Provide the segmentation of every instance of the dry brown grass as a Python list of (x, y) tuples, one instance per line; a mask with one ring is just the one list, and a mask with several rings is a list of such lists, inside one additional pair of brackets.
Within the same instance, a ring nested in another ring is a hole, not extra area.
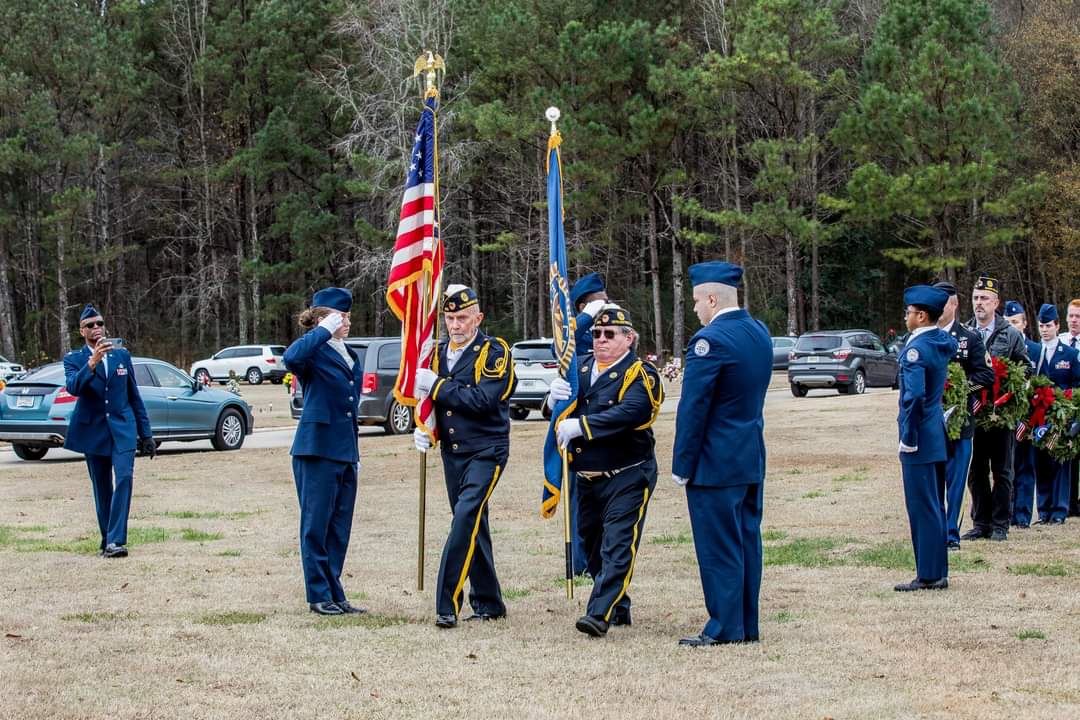
[[(127, 560), (109, 562), (77, 551), (93, 545), (94, 522), (88, 483), (82, 462), (27, 464), (0, 471), (0, 562), (2, 566), (0, 718), (441, 718), (488, 717), (799, 718), (984, 717), (1063, 718), (1080, 716), (1080, 523), (1013, 533), (1008, 544), (968, 543), (958, 557), (947, 593), (893, 594), (892, 583), (908, 579), (907, 528), (895, 451), (895, 393), (793, 399), (783, 391), (770, 394), (766, 419), (770, 457), (765, 515), (767, 558), (762, 596), (762, 643), (694, 651), (675, 646), (679, 636), (698, 632), (705, 618), (683, 495), (663, 473), (650, 511), (634, 584), (634, 624), (594, 641), (573, 629), (589, 589), (567, 602), (559, 578), (562, 566), (560, 525), (537, 519), (543, 422), (515, 423), (511, 463), (492, 501), (496, 560), (509, 605), (509, 620), (443, 632), (434, 627), (431, 589), (448, 518), (439, 462), (429, 462), (428, 590), (414, 591), (417, 457), (408, 438), (364, 438), (362, 479), (345, 586), (373, 614), (358, 620), (320, 619), (306, 611), (296, 544), (297, 508), (286, 449), (174, 454), (138, 461), (131, 526), (146, 529)], [(657, 430), (661, 469), (669, 468), (673, 416), (663, 414)]]

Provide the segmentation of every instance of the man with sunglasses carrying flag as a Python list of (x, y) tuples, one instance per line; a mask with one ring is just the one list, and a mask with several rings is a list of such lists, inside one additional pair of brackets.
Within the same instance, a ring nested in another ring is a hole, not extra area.
[(629, 313), (616, 305), (605, 305), (598, 313), (591, 331), (594, 352), (580, 358), (577, 393), (561, 376), (551, 382), (549, 404), (572, 399), (577, 400), (571, 413), (557, 424), (556, 435), (560, 447), (568, 448), (570, 469), (578, 502), (580, 530), (584, 543), (587, 570), (595, 581), (585, 614), (576, 623), (577, 630), (594, 637), (605, 636), (610, 625), (631, 625), (630, 598), (627, 592), (632, 576), (648, 503), (656, 486), (657, 470), (652, 427), (663, 399), (663, 389), (657, 368), (637, 358), (633, 348), (637, 338)]
[(137, 447), (152, 458), (157, 454), (149, 419), (138, 389), (131, 357), (127, 350), (116, 346), (107, 337), (104, 319), (93, 305), (87, 304), (80, 315), (80, 333), (85, 342), (84, 348), (67, 353), (63, 360), (67, 392), (78, 398), (70, 419), (64, 448), (84, 454), (92, 485), (101, 540), (101, 555), (106, 558), (127, 557), (127, 524), (132, 493), (134, 458)]

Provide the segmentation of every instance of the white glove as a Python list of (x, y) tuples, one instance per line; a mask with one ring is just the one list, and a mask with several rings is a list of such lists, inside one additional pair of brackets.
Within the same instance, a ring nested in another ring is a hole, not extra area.
[(414, 445), (417, 450), (421, 452), (427, 452), (432, 446), (431, 440), (425, 431), (421, 428), (416, 428), (413, 433), (414, 441)]
[(344, 323), (344, 320), (341, 313), (335, 311), (323, 318), (319, 323), (319, 327), (323, 328), (329, 331), (332, 336), (341, 328)]
[(607, 301), (598, 299), (591, 301), (585, 305), (583, 312), (594, 318), (607, 303)]
[(553, 409), (555, 402), (567, 400), (571, 397), (572, 390), (569, 382), (560, 377), (556, 377), (549, 385), (548, 406)]
[(689, 481), (689, 478), (682, 477), (676, 474), (672, 474), (672, 479), (677, 486), (683, 487), (687, 485)]
[(918, 448), (917, 446), (908, 446), (901, 442), (899, 445), (899, 453), (912, 453), (917, 452)]
[(416, 391), (420, 394), (424, 395), (428, 394), (430, 390), (438, 378), (437, 374), (429, 369), (423, 368), (416, 371), (414, 384)]
[(572, 440), (583, 435), (580, 419), (571, 418), (560, 421), (556, 429), (557, 442), (560, 447), (567, 447)]

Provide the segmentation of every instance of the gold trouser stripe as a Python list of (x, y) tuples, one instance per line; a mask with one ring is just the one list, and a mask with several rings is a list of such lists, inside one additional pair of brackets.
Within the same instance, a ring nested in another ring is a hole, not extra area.
[(639, 534), (645, 511), (649, 498), (649, 490), (647, 486), (643, 493), (643, 500), (639, 510), (638, 518), (635, 524), (630, 548), (631, 552), (631, 562), (623, 581), (622, 587), (620, 591), (605, 614), (604, 618), (605, 622), (609, 622), (613, 611), (617, 605), (625, 595), (628, 589), (633, 574), (636, 561), (636, 550), (638, 543)]
[(460, 614), (460, 606), (461, 596), (470, 568), (475, 549), (476, 538), (482, 518), (483, 512), (498, 480), (501, 469), (500, 465), (496, 465), (492, 480), (478, 509), (476, 518), (470, 539), (469, 548), (463, 566), (460, 577), (453, 594), (452, 598), (456, 614)]

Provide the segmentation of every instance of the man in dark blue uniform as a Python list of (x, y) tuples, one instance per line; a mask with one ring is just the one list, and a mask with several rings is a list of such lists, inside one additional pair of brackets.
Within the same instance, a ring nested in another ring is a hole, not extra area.
[(307, 332), (288, 347), (283, 358), (285, 365), (299, 380), (304, 392), (304, 405), (291, 450), (293, 471), (300, 507), (300, 545), (307, 600), (311, 611), (321, 615), (359, 614), (367, 610), (350, 605), (340, 580), (350, 539), (357, 488), (359, 464), (357, 414), (364, 366), (356, 353), (343, 342), (350, 329), (351, 291), (331, 286), (314, 293), (311, 307), (300, 315), (299, 323)]
[[(1014, 488), (1011, 527), (1025, 529), (1030, 526), (1035, 489), (1035, 450), (1029, 437), (1015, 442), (1013, 467), (1014, 473)], [(1024, 341), (1032, 368), (1041, 355), (1041, 345), (1027, 337), (1027, 319), (1024, 307), (1018, 301), (1006, 301), (1004, 308), (1005, 319), (1024, 336)]]
[[(1038, 316), (1040, 337), (1042, 341), (1039, 355), (1035, 363), (1035, 373), (1049, 378), (1058, 389), (1065, 390), (1080, 386), (1080, 358), (1078, 352), (1059, 338), (1059, 317), (1056, 305), (1042, 304)], [(1062, 463), (1054, 459), (1047, 450), (1036, 449), (1036, 502), (1039, 519), (1037, 524), (1064, 524), (1069, 508), (1069, 486), (1071, 474), (1071, 463)], [(1063, 432), (1065, 428), (1051, 428), (1051, 431)]]
[(957, 352), (958, 342), (936, 325), (949, 298), (944, 290), (920, 284), (905, 290), (906, 324), (911, 334), (900, 354), (899, 387), (899, 451), (905, 499), (915, 557), (916, 578), (910, 582), (896, 585), (894, 589), (900, 592), (947, 589), (948, 585), (948, 561), (943, 500), (946, 481), (947, 448), (942, 400), (949, 361)]
[[(973, 527), (961, 537), (965, 540), (988, 539), (994, 541), (1006, 541), (1012, 513), (1013, 457), (1015, 442), (1014, 430), (1004, 428), (976, 428), (973, 439), (972, 463), (969, 473), (969, 485), (972, 503), (971, 513)], [(966, 325), (979, 334), (989, 355), (1019, 363), (1029, 362), (1023, 336), (999, 314), (1001, 285), (995, 278), (979, 276), (972, 293), (973, 319)]]
[[(469, 601), (474, 613), (465, 620), (491, 620), (505, 617), (506, 611), (495, 569), (488, 519), (488, 503), (507, 462), (509, 450), (509, 399), (516, 385), (512, 356), (505, 341), (479, 331), (483, 318), (474, 289), (459, 285), (449, 286), (442, 306), (448, 337), (441, 343), (431, 369), (418, 370), (415, 384), (420, 394), (431, 394), (449, 501), (453, 517), (441, 559), (436, 592), (436, 626), (446, 629), (457, 626), (466, 580), (470, 582)], [(420, 427), (413, 435), (417, 449), (426, 452), (431, 446), (431, 437)]]
[[(631, 625), (631, 601), (627, 592), (634, 570), (648, 503), (656, 486), (657, 472), (652, 427), (663, 399), (663, 389), (657, 369), (637, 358), (633, 348), (637, 338), (629, 313), (616, 305), (604, 305), (592, 327), (593, 353), (582, 358), (575, 410), (555, 428), (559, 445), (569, 448), (569, 463), (575, 474), (574, 486), (579, 502), (579, 520), (588, 560), (586, 568), (595, 581), (585, 613), (576, 623), (577, 630), (594, 637), (604, 636), (610, 625)], [(552, 383), (551, 394), (553, 402), (570, 398), (570, 384), (560, 377)]]
[(592, 351), (593, 341), (590, 331), (595, 318), (601, 309), (608, 301), (604, 280), (599, 274), (594, 272), (583, 276), (574, 284), (570, 291), (570, 301), (577, 310), (576, 323), (575, 346), (577, 355), (584, 355)]
[(772, 342), (767, 328), (738, 306), (737, 288), (741, 283), (743, 268), (726, 262), (710, 261), (689, 267), (696, 313), (703, 326), (690, 340), (677, 416), (673, 456), (673, 481), (685, 486), (690, 519), (709, 620), (700, 634), (680, 640), (681, 645), (700, 646), (757, 641), (759, 637), (759, 597), (762, 569), (761, 526), (765, 461), (763, 406), (771, 375)]
[[(956, 285), (948, 281), (940, 281), (933, 286), (947, 293), (948, 299), (937, 325), (956, 340), (958, 347), (952, 361), (960, 364), (964, 371), (969, 385), (976, 388), (991, 387), (994, 377), (988, 355), (978, 333), (962, 325), (957, 318), (958, 300)], [(944, 507), (946, 514), (947, 544), (949, 550), (960, 549), (960, 536), (959, 532), (962, 504), (972, 457), (972, 442), (975, 426), (974, 416), (969, 416), (957, 440), (947, 439), (946, 488)], [(968, 401), (968, 411), (972, 410), (975, 397), (971, 394)]]
[[(593, 343), (591, 330), (595, 317), (608, 300), (604, 279), (597, 273), (593, 272), (583, 276), (570, 288), (570, 300), (576, 311), (575, 353), (580, 357), (592, 353)], [(574, 575), (587, 573), (588, 556), (585, 547), (584, 538), (579, 525), (579, 502), (577, 493), (572, 491), (570, 495), (571, 499), (571, 555)]]
[(127, 526), (132, 494), (134, 460), (136, 448), (152, 458), (157, 454), (148, 416), (139, 392), (130, 355), (126, 349), (115, 347), (108, 341), (103, 316), (89, 303), (81, 313), (79, 325), (85, 344), (83, 348), (68, 353), (63, 359), (66, 391), (78, 399), (69, 421), (64, 447), (84, 454), (92, 483), (103, 558), (127, 557)]

